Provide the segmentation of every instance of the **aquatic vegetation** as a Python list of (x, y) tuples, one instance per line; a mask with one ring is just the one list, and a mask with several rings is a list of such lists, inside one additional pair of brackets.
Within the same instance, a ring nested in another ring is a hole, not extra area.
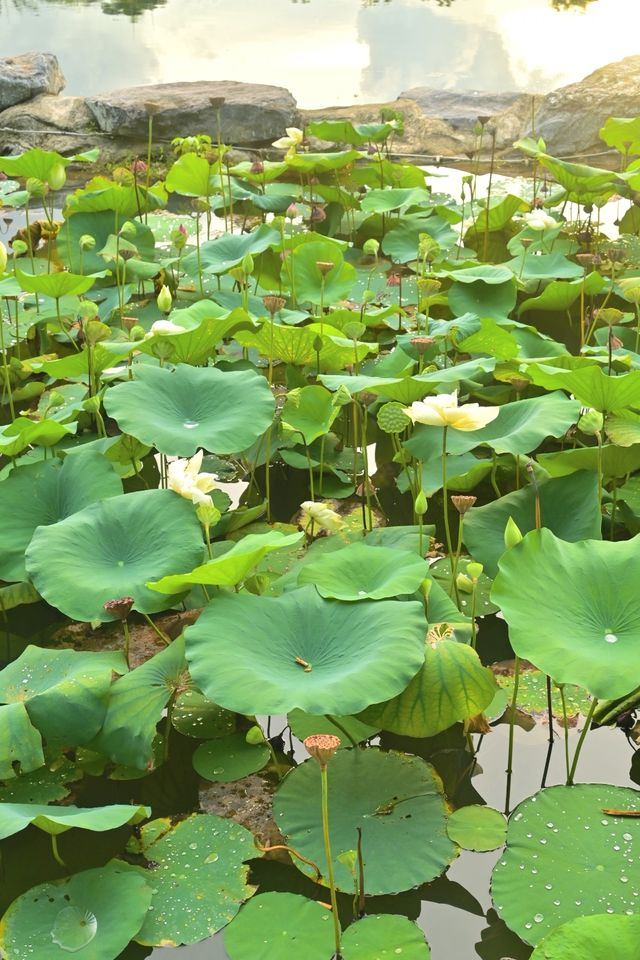
[[(640, 399), (637, 120), (613, 118), (601, 134), (622, 155), (618, 173), (561, 161), (534, 140), (519, 145), (536, 162), (536, 179), (482, 190), (476, 175), (465, 177), (463, 198), (446, 195), (425, 171), (386, 152), (395, 124), (317, 121), (278, 140), (269, 156), (233, 163), (224, 144), (181, 145), (162, 182), (139, 167), (127, 178), (94, 177), (56, 202), (33, 179), (61, 191), (71, 164), (91, 164), (92, 154), (72, 159), (36, 149), (0, 160), (6, 197), (31, 220), (41, 203), (49, 230), (0, 245), (0, 610), (3, 620), (0, 684), (0, 849), (6, 874), (0, 947), (8, 956), (132, 958), (221, 934), (230, 960), (370, 960), (373, 950), (425, 960), (431, 951), (416, 922), (422, 898), (482, 909), (446, 872), (456, 857), (499, 849), (486, 935), (502, 937), (501, 955), (554, 957), (620, 936), (621, 952), (636, 934), (640, 877), (633, 852), (640, 795), (626, 783), (578, 783), (594, 741), (637, 743), (639, 618), (635, 571), (640, 531)], [(549, 754), (532, 789), (518, 787), (519, 741), (536, 722), (548, 724)], [(483, 739), (499, 733), (504, 780), (482, 778)], [(615, 195), (617, 238), (604, 226)], [(336, 144), (337, 150), (315, 150), (313, 137)]]

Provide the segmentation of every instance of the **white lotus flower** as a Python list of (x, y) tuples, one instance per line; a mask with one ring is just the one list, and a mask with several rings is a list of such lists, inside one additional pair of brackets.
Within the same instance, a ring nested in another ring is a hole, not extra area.
[(330, 533), (336, 532), (344, 527), (344, 522), (338, 513), (333, 510), (325, 503), (312, 501), (306, 501), (301, 503), (301, 514), (300, 523), (303, 529), (306, 533), (311, 532), (316, 528), (325, 530)]
[(214, 489), (216, 482), (213, 474), (199, 472), (203, 458), (203, 450), (198, 450), (191, 459), (178, 459), (168, 464), (167, 487), (197, 505), (211, 505), (211, 499), (207, 494)]
[(415, 423), (444, 427), (451, 427), (458, 430), (470, 431), (482, 428), (495, 419), (498, 415), (500, 408), (495, 406), (489, 406), (483, 407), (476, 403), (458, 405), (457, 391), (451, 394), (443, 394), (427, 397), (422, 401), (414, 401), (410, 407), (403, 408), (403, 412)]
[(559, 226), (557, 221), (543, 210), (538, 208), (533, 210), (529, 213), (525, 213), (523, 218), (529, 228), (535, 231), (544, 231)]
[(288, 127), (286, 130), (287, 136), (279, 138), (271, 146), (281, 149), (287, 150), (287, 155), (295, 154), (297, 148), (302, 142), (304, 138), (304, 132), (298, 128), (294, 127)]
[(146, 339), (154, 335), (168, 335), (186, 332), (186, 328), (167, 319), (162, 319), (154, 322), (145, 338)]

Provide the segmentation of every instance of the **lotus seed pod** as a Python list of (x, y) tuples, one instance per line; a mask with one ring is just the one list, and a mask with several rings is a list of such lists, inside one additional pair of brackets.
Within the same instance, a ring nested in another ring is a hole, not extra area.
[(134, 239), (136, 235), (136, 228), (135, 224), (131, 221), (126, 221), (122, 226), (120, 230), (120, 236), (126, 239)]
[(417, 516), (422, 516), (426, 513), (428, 504), (426, 495), (423, 489), (418, 494), (415, 499), (414, 506), (414, 511)]
[(511, 516), (510, 516), (505, 527), (504, 538), (505, 547), (509, 549), (515, 546), (522, 541), (523, 536), (519, 528)]
[(316, 266), (323, 277), (327, 275), (334, 267), (334, 263), (331, 261), (316, 261)]
[(410, 339), (410, 343), (420, 356), (424, 355), (429, 348), (435, 344), (435, 339), (428, 336), (415, 336)]
[(215, 507), (210, 496), (205, 501), (199, 504), (196, 509), (196, 514), (200, 523), (207, 529), (216, 524), (221, 518), (221, 513), (219, 509)]
[(16, 256), (20, 256), (25, 254), (28, 250), (28, 246), (26, 242), (20, 239), (16, 239), (11, 242), (13, 252)]
[(404, 412), (403, 404), (393, 401), (384, 404), (377, 412), (377, 421), (380, 429), (389, 434), (398, 434), (404, 431), (411, 423), (410, 419)]
[(89, 250), (93, 250), (96, 245), (96, 238), (89, 234), (83, 234), (79, 240), (79, 245), (82, 251)]
[(160, 311), (168, 314), (172, 307), (173, 299), (170, 291), (167, 285), (163, 285), (157, 297), (157, 305)]
[(110, 338), (112, 332), (110, 327), (98, 320), (89, 320), (85, 325), (84, 331), (87, 342), (92, 346), (99, 342), (107, 340)]
[(273, 317), (285, 307), (287, 301), (283, 297), (276, 295), (265, 295), (263, 298), (263, 303), (269, 314)]
[(578, 429), (582, 432), (589, 435), (595, 435), (601, 432), (604, 423), (602, 413), (595, 410), (587, 410), (579, 419), (577, 425)]
[(475, 562), (470, 562), (467, 566), (467, 574), (473, 581), (477, 581), (480, 577), (483, 572), (483, 564)]
[(130, 330), (130, 338), (133, 340), (140, 340), (144, 339), (146, 332), (143, 326), (139, 324), (133, 325)]
[(97, 317), (99, 313), (99, 309), (96, 303), (90, 300), (82, 300), (78, 308), (78, 316), (86, 320), (91, 320)]
[(366, 330), (366, 326), (358, 321), (351, 321), (344, 325), (343, 332), (347, 338), (355, 341), (359, 339)]
[(468, 495), (453, 495), (451, 498), (452, 503), (460, 515), (464, 516), (469, 509), (473, 507), (477, 500), (476, 496)]
[(135, 601), (133, 597), (124, 597), (108, 601), (103, 604), (104, 609), (116, 619), (121, 620), (125, 620), (130, 612)]
[(363, 251), (365, 255), (372, 256), (377, 256), (380, 246), (380, 244), (378, 240), (374, 238), (370, 238), (364, 242), (363, 247)]
[(47, 181), (52, 190), (59, 190), (66, 184), (66, 175), (65, 166), (60, 162), (52, 167), (48, 174)]
[(341, 740), (336, 736), (328, 734), (316, 734), (305, 738), (304, 745), (310, 755), (316, 759), (321, 767), (325, 767), (330, 759), (341, 745)]
[(252, 745), (259, 745), (265, 742), (264, 734), (260, 726), (254, 725), (246, 732), (245, 739), (246, 743)]

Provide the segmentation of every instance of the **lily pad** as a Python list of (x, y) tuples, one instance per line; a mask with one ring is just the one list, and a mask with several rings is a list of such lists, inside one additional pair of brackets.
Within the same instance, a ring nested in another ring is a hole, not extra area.
[(70, 793), (69, 783), (82, 779), (82, 771), (68, 760), (62, 759), (6, 782), (0, 786), (0, 803), (39, 804), (47, 804), (65, 799)]
[(338, 551), (323, 555), (303, 566), (297, 581), (302, 584), (313, 583), (321, 596), (346, 601), (369, 599), (376, 600), (414, 593), (428, 574), (428, 563), (417, 554), (380, 546), (372, 547), (356, 542)]
[(67, 954), (77, 954), (84, 960), (115, 960), (139, 931), (151, 903), (152, 891), (144, 878), (112, 864), (84, 871), (62, 880), (40, 884), (17, 898), (8, 909), (0, 925), (0, 946), (10, 957), (32, 957), (41, 960), (58, 960)]
[(193, 755), (193, 766), (197, 773), (205, 779), (214, 782), (232, 782), (240, 779), (263, 768), (269, 760), (270, 752), (266, 743), (253, 744), (247, 742), (244, 731), (225, 737), (214, 739), (200, 745)]
[(499, 605), (508, 624), (511, 644), (518, 656), (529, 660), (559, 683), (573, 683), (585, 688), (597, 699), (615, 699), (629, 693), (637, 684), (637, 649), (640, 638), (640, 602), (634, 572), (640, 556), (640, 538), (619, 542), (589, 540), (569, 544), (544, 529), (528, 533), (523, 541), (502, 555), (491, 598)]
[(619, 811), (637, 810), (640, 803), (640, 791), (604, 784), (582, 784), (570, 787), (562, 786), (550, 787), (525, 800), (514, 811), (509, 820), (506, 851), (494, 869), (492, 881), (492, 895), (500, 918), (526, 942), (535, 945), (559, 925), (578, 917), (605, 913), (620, 914), (636, 914), (638, 910), (637, 896), (640, 880), (640, 865), (636, 849), (640, 841), (640, 821), (632, 817), (614, 816), (602, 811), (612, 809)]
[(199, 739), (209, 739), (226, 736), (236, 730), (236, 715), (211, 702), (198, 691), (193, 689), (188, 689), (179, 695), (175, 702), (172, 717), (172, 724), (182, 735)]
[(490, 807), (478, 805), (470, 805), (459, 808), (449, 816), (447, 831), (450, 838), (464, 849), (480, 852), (487, 852), (501, 847), (505, 841), (507, 829), (507, 821), (501, 812)]
[(256, 888), (247, 883), (248, 868), (243, 862), (256, 853), (252, 834), (245, 828), (231, 820), (207, 814), (193, 814), (173, 826), (171, 818), (157, 819), (145, 825), (140, 832), (140, 839), (132, 838), (127, 849), (131, 854), (141, 854), (147, 861), (147, 867), (130, 866), (131, 871), (143, 877), (153, 889), (152, 907), (135, 939), (144, 945), (171, 946), (194, 943), (211, 936), (233, 919), (243, 901), (251, 897)]
[(276, 892), (268, 892), (255, 897), (246, 904), (224, 933), (224, 949), (232, 960), (325, 960), (329, 960), (334, 949), (334, 929), (330, 911), (320, 903), (295, 894)]
[[(429, 881), (440, 875), (455, 856), (457, 848), (446, 834), (446, 806), (441, 783), (430, 766), (423, 759), (392, 751), (386, 752), (371, 748), (338, 751), (330, 761), (328, 774), (330, 829), (336, 885), (349, 894), (353, 891), (353, 878), (349, 868), (338, 859), (341, 853), (355, 848), (358, 836), (356, 828), (362, 828), (362, 845), (367, 894), (372, 895), (395, 893)], [(274, 813), (278, 826), (296, 849), (319, 866), (322, 874), (326, 878), (326, 867), (320, 810), (320, 766), (313, 758), (293, 770), (281, 784), (274, 798)], [(300, 860), (296, 865), (304, 872), (313, 875), (314, 869)]]
[(637, 960), (640, 937), (640, 916), (618, 916), (605, 913), (587, 917), (579, 917), (566, 923), (555, 929), (538, 944), (530, 960), (610, 960), (614, 948), (616, 960)]
[(215, 367), (196, 367), (180, 363), (174, 370), (146, 365), (137, 366), (134, 380), (119, 383), (107, 392), (104, 401), (106, 412), (117, 421), (121, 430), (168, 455), (191, 457), (200, 448), (220, 454), (240, 452), (250, 446), (271, 424), (275, 402), (265, 378), (251, 370), (224, 371)]
[(33, 537), (26, 554), (27, 571), (37, 590), (50, 604), (76, 620), (105, 622), (114, 619), (104, 608), (105, 602), (127, 596), (134, 597), (134, 609), (146, 613), (158, 612), (171, 604), (165, 596), (146, 588), (146, 581), (164, 576), (177, 568), (190, 569), (202, 558), (202, 533), (193, 505), (169, 490), (145, 490), (111, 498), (92, 505), (51, 526), (39, 527)]
[(401, 960), (429, 960), (431, 953), (422, 932), (417, 925), (405, 917), (387, 914), (366, 916), (349, 926), (342, 938), (342, 952), (343, 960), (393, 960), (401, 955)]
[(312, 713), (341, 715), (358, 712), (371, 702), (400, 692), (422, 664), (425, 621), (421, 603), (382, 601), (345, 604), (321, 599), (313, 587), (304, 587), (272, 599), (243, 593), (219, 597), (204, 610), (196, 624), (185, 631), (187, 656), (193, 681), (208, 698), (228, 709), (245, 714), (278, 714), (298, 707)]

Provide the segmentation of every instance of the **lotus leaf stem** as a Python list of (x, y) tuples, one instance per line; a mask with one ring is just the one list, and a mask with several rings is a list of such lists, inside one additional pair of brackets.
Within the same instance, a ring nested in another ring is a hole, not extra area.
[(341, 960), (341, 930), (338, 910), (329, 828), (328, 789), (327, 764), (323, 762), (320, 766), (322, 797), (322, 813), (323, 835), (327, 868), (327, 875), (329, 883), (336, 949), (335, 956), (336, 960)]
[(358, 742), (349, 731), (334, 715), (330, 714), (325, 714), (326, 718), (349, 740), (353, 747), (358, 747)]
[(66, 869), (66, 865), (60, 854), (57, 841), (57, 837), (55, 834), (51, 834), (51, 847), (53, 856), (57, 863), (61, 866)]
[(520, 669), (521, 663), (520, 658), (516, 655), (514, 669), (514, 681), (512, 698), (510, 707), (509, 726), (508, 753), (508, 758), (506, 776), (505, 815), (508, 816), (510, 812), (510, 801), (513, 764), (514, 733), (515, 717), (517, 706), (517, 699), (520, 676)]
[(573, 785), (579, 759), (582, 748), (587, 734), (591, 726), (595, 710), (598, 703), (598, 699), (594, 697), (576, 748), (567, 781), (567, 785)]
[(152, 628), (158, 636), (167, 646), (171, 644), (171, 640), (153, 621), (149, 616), (149, 615), (143, 612), (142, 615), (147, 622)]
[(564, 732), (565, 763), (567, 780), (568, 781), (570, 774), (569, 736), (569, 732), (564, 684), (559, 685), (560, 696), (562, 705)]

